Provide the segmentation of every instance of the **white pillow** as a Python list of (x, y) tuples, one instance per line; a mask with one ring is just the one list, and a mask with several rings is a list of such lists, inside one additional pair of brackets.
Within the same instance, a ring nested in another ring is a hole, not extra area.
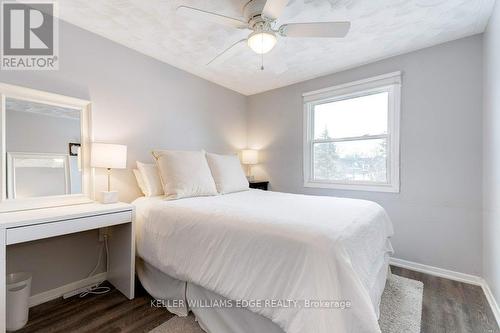
[(137, 167), (142, 177), (141, 177), (144, 184), (144, 188), (143, 192), (147, 197), (164, 195), (163, 187), (161, 181), (158, 168), (155, 164), (148, 164), (137, 161)]
[(143, 194), (146, 195), (146, 187), (144, 183), (144, 181), (142, 175), (138, 169), (133, 169), (133, 172), (135, 176), (138, 186)]
[(206, 159), (204, 151), (171, 151), (163, 150), (161, 151), (153, 151), (153, 156), (155, 157), (160, 174), (163, 187), (167, 199), (176, 199), (188, 197), (217, 195), (217, 191), (216, 186)]
[(249, 190), (249, 184), (241, 166), (240, 160), (237, 155), (223, 155), (207, 153), (206, 156), (211, 172), (216, 184), (217, 189), (220, 194), (224, 194), (242, 191)]

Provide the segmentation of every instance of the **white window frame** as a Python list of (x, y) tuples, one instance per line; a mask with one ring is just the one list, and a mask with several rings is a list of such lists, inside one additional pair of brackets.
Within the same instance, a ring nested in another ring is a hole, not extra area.
[[(304, 169), (304, 187), (367, 191), (400, 193), (400, 123), (401, 101), (401, 71), (391, 73), (353, 82), (310, 92), (303, 93), (304, 113), (303, 165)], [(336, 142), (372, 139), (387, 138), (388, 149), (387, 154), (387, 183), (365, 182), (356, 181), (352, 182), (317, 180), (313, 178), (313, 144), (320, 142)], [(347, 138), (320, 140), (314, 140), (314, 109), (316, 105), (364, 96), (387, 91), (389, 95), (388, 126), (387, 134)]]

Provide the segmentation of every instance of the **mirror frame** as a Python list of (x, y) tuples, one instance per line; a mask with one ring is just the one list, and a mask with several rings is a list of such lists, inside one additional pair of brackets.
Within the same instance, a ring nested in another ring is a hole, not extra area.
[[(92, 202), (94, 197), (94, 171), (90, 166), (90, 145), (93, 139), (91, 128), (91, 101), (66, 96), (0, 82), (0, 181), (0, 213), (5, 212), (43, 208), (88, 203)], [(82, 187), (82, 193), (52, 196), (14, 199), (7, 198), (7, 167), (6, 136), (6, 98), (13, 98), (25, 100), (33, 102), (80, 110), (81, 130), (81, 139)]]

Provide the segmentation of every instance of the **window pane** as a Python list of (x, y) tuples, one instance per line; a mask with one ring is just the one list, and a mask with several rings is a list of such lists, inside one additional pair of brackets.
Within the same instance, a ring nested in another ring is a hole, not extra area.
[(366, 135), (387, 134), (388, 114), (388, 100), (389, 96), (388, 92), (384, 92), (365, 96), (343, 100), (317, 105), (314, 108), (314, 139), (320, 139), (358, 137)]
[(314, 156), (313, 166), (314, 180), (322, 180), (346, 182), (364, 182), (387, 183), (387, 139), (372, 139), (365, 140), (323, 143), (315, 143), (313, 148)]

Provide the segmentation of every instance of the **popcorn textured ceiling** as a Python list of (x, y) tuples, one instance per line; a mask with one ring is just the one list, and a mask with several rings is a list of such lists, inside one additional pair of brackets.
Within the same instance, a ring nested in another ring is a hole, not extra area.
[(59, 0), (60, 17), (64, 20), (191, 73), (246, 95), (262, 92), (400, 54), (483, 32), (486, 26), (494, 4), (494, 0), (291, 0), (277, 23), (336, 21), (351, 21), (351, 30), (345, 39), (298, 38), (280, 38), (274, 49), (264, 56), (265, 71), (260, 70), (261, 58), (247, 47), (242, 47), (226, 61), (218, 64), (206, 65), (212, 58), (233, 43), (248, 36), (249, 30), (232, 29), (209, 22), (192, 20), (175, 14), (178, 5), (187, 5), (239, 18), (247, 0), (80, 0)]

